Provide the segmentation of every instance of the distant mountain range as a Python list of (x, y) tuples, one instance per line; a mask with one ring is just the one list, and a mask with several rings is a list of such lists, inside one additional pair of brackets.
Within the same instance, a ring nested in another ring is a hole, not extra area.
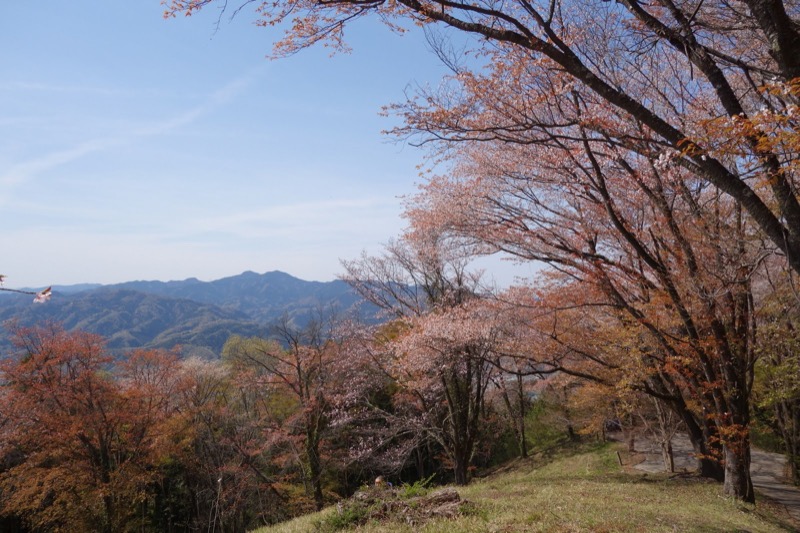
[[(44, 304), (31, 304), (31, 297), (5, 292), (0, 297), (0, 324), (15, 319), (20, 325), (32, 325), (49, 321), (61, 323), (68, 330), (78, 329), (99, 334), (106, 338), (109, 349), (120, 353), (132, 348), (171, 348), (181, 345), (183, 354), (217, 357), (227, 339), (234, 334), (245, 336), (267, 335), (271, 325), (287, 317), (293, 326), (300, 328), (306, 325), (318, 310), (332, 308), (344, 316), (356, 315), (369, 322), (378, 321), (378, 310), (366, 303), (343, 281), (322, 282), (304, 281), (282, 272), (275, 271), (262, 274), (250, 272), (205, 283), (195, 278), (179, 281), (134, 281), (111, 285), (87, 284), (67, 286), (54, 286), (52, 299)], [(4, 328), (0, 333), (0, 353), (7, 351), (10, 345), (7, 333)]]

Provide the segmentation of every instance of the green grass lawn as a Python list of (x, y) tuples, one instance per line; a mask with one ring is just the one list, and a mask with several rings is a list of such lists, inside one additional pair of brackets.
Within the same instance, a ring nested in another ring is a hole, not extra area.
[[(423, 526), (389, 522), (366, 524), (356, 530), (367, 532), (589, 532), (635, 531), (640, 532), (774, 532), (797, 531), (790, 523), (783, 508), (761, 500), (756, 506), (741, 504), (722, 496), (721, 485), (692, 478), (625, 472), (619, 465), (613, 444), (565, 454), (548, 460), (519, 460), (484, 478), (475, 480), (470, 486), (457, 488), (461, 497), (475, 503), (468, 515), (456, 519), (431, 521)], [(337, 512), (334, 507), (270, 528), (259, 529), (258, 533), (300, 532), (313, 531), (324, 517)]]

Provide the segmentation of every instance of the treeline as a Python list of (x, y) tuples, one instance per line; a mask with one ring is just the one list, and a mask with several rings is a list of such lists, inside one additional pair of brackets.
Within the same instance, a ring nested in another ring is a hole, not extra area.
[(176, 352), (134, 350), (125, 360), (112, 359), (99, 336), (81, 332), (67, 332), (55, 325), (14, 330), (16, 352), (0, 363), (0, 527), (8, 532), (73, 531), (243, 531), (322, 508), (380, 475), (395, 482), (434, 478), (439, 482), (467, 483), (473, 468), (525, 451), (524, 428), (521, 441), (515, 438), (530, 399), (519, 381), (499, 373), (499, 331), (487, 308), (461, 309), (445, 320), (412, 316), (373, 329), (323, 317), (299, 332), (286, 324), (277, 327), (272, 339), (232, 337), (226, 345), (220, 360), (181, 359)]
[[(0, 365), (0, 513), (6, 531), (243, 531), (323, 507), (379, 475), (396, 482), (435, 478), (437, 482), (468, 483), (476, 469), (531, 452), (530, 448), (621, 430), (629, 436), (646, 431), (662, 445), (666, 467), (671, 467), (671, 439), (678, 430), (688, 433), (697, 454), (698, 474), (736, 485), (750, 495), (749, 449), (753, 434), (788, 453), (796, 476), (800, 393), (797, 364), (797, 302), (784, 277), (773, 276), (769, 290), (756, 291), (756, 282), (714, 294), (721, 299), (715, 315), (684, 285), (698, 279), (675, 280), (688, 304), (682, 311), (652, 281), (625, 289), (640, 299), (626, 306), (619, 286), (602, 277), (593, 285), (559, 271), (544, 272), (541, 281), (499, 293), (484, 285), (480, 274), (468, 269), (476, 249), (431, 225), (419, 224), (379, 254), (344, 263), (346, 279), (360, 294), (386, 311), (387, 320), (379, 326), (366, 326), (323, 313), (302, 331), (281, 323), (270, 338), (230, 338), (219, 360), (182, 359), (174, 352), (138, 351), (114, 363), (97, 335), (66, 332), (55, 326), (15, 329), (17, 352)], [(742, 326), (737, 296), (744, 290), (748, 320)], [(621, 299), (613, 306), (599, 288), (616, 289)], [(765, 259), (758, 266), (769, 274), (771, 263)]]

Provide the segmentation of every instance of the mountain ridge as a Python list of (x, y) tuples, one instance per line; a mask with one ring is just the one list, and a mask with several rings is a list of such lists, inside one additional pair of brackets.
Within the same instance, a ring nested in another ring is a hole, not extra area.
[[(377, 309), (364, 302), (345, 282), (338, 280), (328, 282), (306, 281), (277, 270), (261, 274), (251, 271), (210, 281), (202, 281), (196, 278), (168, 281), (133, 281), (111, 284), (54, 285), (52, 299), (44, 305), (34, 305), (27, 296), (12, 294), (0, 299), (0, 322), (6, 324), (12, 320), (25, 327), (50, 321), (60, 323), (68, 330), (78, 329), (105, 336), (109, 350), (121, 353), (134, 348), (171, 348), (182, 346), (184, 355), (218, 356), (229, 335), (266, 336), (271, 325), (285, 318), (293, 327), (303, 328), (320, 309), (335, 309), (343, 315), (354, 315), (365, 321), (378, 321)], [(11, 346), (6, 327), (0, 334), (0, 349), (5, 351)]]

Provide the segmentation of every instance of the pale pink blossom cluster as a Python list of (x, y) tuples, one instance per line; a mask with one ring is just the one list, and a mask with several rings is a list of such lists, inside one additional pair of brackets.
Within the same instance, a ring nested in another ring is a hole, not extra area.
[(3, 286), (6, 276), (0, 274), (0, 291), (13, 292), (23, 294), (27, 294), (34, 295), (33, 303), (44, 303), (50, 300), (52, 293), (52, 288), (48, 287), (40, 291), (33, 291), (17, 289), (7, 288)]

